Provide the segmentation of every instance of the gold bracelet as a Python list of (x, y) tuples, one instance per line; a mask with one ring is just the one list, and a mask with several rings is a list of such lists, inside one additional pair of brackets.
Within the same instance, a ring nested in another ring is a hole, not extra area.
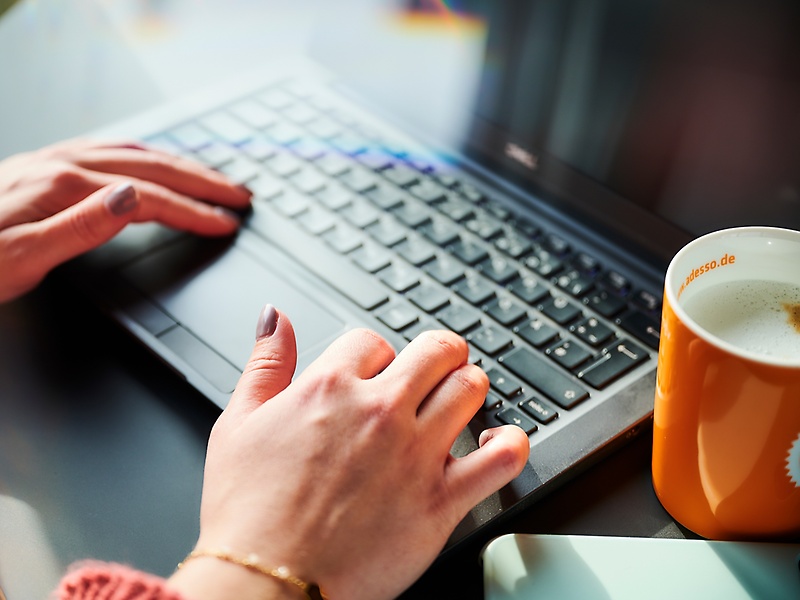
[(266, 576), (271, 577), (298, 587), (306, 596), (310, 600), (328, 600), (316, 583), (309, 583), (293, 575), (286, 566), (281, 566), (269, 569), (260, 564), (257, 555), (251, 554), (243, 557), (232, 554), (228, 549), (212, 550), (198, 549), (191, 552), (182, 562), (178, 564), (177, 569), (181, 569), (188, 560), (200, 557), (210, 557), (243, 567)]

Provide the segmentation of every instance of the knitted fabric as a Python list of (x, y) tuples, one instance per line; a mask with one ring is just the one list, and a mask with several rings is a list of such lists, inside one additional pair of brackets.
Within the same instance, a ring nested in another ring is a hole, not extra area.
[(177, 592), (167, 589), (165, 579), (120, 564), (97, 562), (81, 562), (73, 566), (61, 580), (58, 587), (51, 597), (54, 600), (185, 600)]

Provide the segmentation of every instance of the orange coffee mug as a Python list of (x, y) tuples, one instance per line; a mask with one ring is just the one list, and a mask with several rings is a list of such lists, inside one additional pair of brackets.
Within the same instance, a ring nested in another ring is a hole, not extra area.
[(800, 540), (800, 231), (766, 227), (746, 227), (719, 231), (695, 239), (676, 254), (666, 273), (654, 416), (653, 483), (660, 502), (676, 521), (703, 537), (718, 539)]

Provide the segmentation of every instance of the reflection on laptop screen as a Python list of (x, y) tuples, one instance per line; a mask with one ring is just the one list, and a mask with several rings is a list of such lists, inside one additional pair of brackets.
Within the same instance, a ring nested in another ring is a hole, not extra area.
[[(575, 202), (593, 204), (596, 213), (636, 210), (618, 203), (621, 197), (663, 218), (692, 236), (723, 227), (756, 224), (800, 228), (800, 5), (790, 0), (745, 0), (722, 3), (610, 0), (593, 2), (557, 0), (502, 2), (472, 0), (455, 2), (387, 2), (387, 29), (374, 33), (373, 52), (354, 48), (349, 63), (361, 89), (374, 96), (383, 92), (382, 104), (391, 96), (429, 132), (448, 121), (447, 135), (477, 161), (517, 178), (524, 187), (535, 181), (546, 187), (558, 180), (569, 189), (583, 184)], [(427, 71), (439, 68), (438, 74), (425, 80), (408, 66), (423, 60)], [(431, 43), (437, 20), (440, 47)], [(452, 131), (452, 123), (465, 124), (459, 132)], [(381, 63), (383, 70), (364, 66)]]

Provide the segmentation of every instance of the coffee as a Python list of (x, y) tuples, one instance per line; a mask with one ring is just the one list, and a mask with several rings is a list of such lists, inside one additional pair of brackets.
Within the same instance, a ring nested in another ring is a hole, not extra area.
[(713, 335), (744, 350), (768, 357), (789, 358), (800, 358), (800, 285), (773, 281), (745, 280), (720, 283), (699, 291), (682, 302), (684, 310), (700, 326)]

